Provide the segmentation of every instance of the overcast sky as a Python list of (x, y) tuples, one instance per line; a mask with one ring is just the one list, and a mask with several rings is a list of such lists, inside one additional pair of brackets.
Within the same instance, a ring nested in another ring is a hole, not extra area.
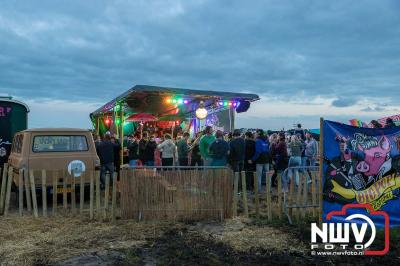
[(400, 85), (400, 1), (341, 1), (297, 0), (257, 1), (174, 0), (148, 1), (55, 1), (11, 1), (1, 0), (0, 8), (0, 94), (12, 95), (17, 99), (27, 102), (31, 108), (30, 127), (56, 126), (77, 127), (90, 127), (89, 113), (136, 84), (143, 84), (196, 89), (250, 92), (259, 94), (262, 100), (253, 104), (248, 113), (238, 115), (237, 126), (242, 127), (287, 128), (300, 121), (307, 127), (319, 127), (319, 116), (344, 122), (351, 118), (371, 119), (399, 113)]

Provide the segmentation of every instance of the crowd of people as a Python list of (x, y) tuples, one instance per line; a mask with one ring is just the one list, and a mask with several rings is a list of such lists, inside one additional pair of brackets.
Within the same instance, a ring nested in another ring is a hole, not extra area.
[[(273, 133), (269, 135), (260, 128), (254, 132), (250, 131), (242, 133), (239, 129), (229, 133), (225, 133), (219, 130), (215, 131), (208, 125), (203, 131), (197, 133), (192, 139), (188, 132), (179, 133), (175, 139), (169, 134), (164, 134), (161, 138), (148, 132), (127, 136), (126, 147), (128, 156), (126, 163), (132, 168), (144, 166), (148, 167), (161, 166), (167, 170), (178, 166), (182, 169), (194, 169), (198, 167), (223, 167), (228, 166), (232, 168), (234, 172), (245, 172), (248, 189), (253, 189), (253, 176), (255, 172), (260, 191), (266, 173), (274, 173), (269, 175), (271, 185), (275, 184), (277, 175), (283, 173), (282, 180), (286, 190), (290, 178), (294, 177), (296, 184), (300, 181), (298, 172), (305, 166), (315, 166), (318, 152), (318, 146), (316, 141), (310, 133), (303, 130), (297, 130), (292, 133), (284, 132)], [(101, 163), (101, 182), (104, 183), (105, 172), (119, 171), (121, 145), (117, 138), (108, 133), (101, 139), (96, 140), (96, 147)]]

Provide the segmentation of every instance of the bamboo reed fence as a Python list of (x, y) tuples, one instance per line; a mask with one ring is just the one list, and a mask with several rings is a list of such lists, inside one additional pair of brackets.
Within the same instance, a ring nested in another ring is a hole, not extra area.
[[(52, 171), (38, 170), (34, 170), (26, 171), (22, 169), (17, 173), (5, 163), (1, 182), (0, 199), (0, 214), (7, 216), (10, 210), (11, 188), (14, 182), (18, 213), (20, 216), (27, 215), (32, 215), (36, 218), (40, 216), (45, 217), (59, 215), (80, 215), (91, 219), (115, 221), (116, 217), (117, 199), (117, 175), (111, 176), (106, 174), (106, 185), (103, 191), (100, 186), (100, 178), (99, 171), (87, 171), (76, 177), (73, 172), (69, 173), (65, 170), (56, 170)], [(49, 204), (48, 195), (51, 195), (51, 204)]]
[(206, 219), (221, 220), (231, 217), (232, 203), (232, 180), (231, 171), (225, 167), (220, 169), (203, 169), (199, 170), (185, 169), (139, 169), (122, 171), (121, 180), (121, 215), (123, 219), (152, 220), (208, 220)]
[[(287, 187), (282, 181), (281, 175), (277, 179), (277, 186), (269, 189), (272, 172), (268, 172), (262, 177), (265, 181), (266, 187), (262, 187), (259, 192), (256, 174), (254, 173), (254, 191), (249, 191), (246, 187), (245, 172), (234, 173), (228, 168), (165, 169), (153, 168), (121, 169), (119, 182), (115, 173), (114, 176), (106, 175), (105, 188), (101, 188), (99, 171), (88, 171), (77, 177), (63, 170), (56, 171), (34, 170), (26, 171), (22, 169), (17, 172), (6, 164), (2, 172), (0, 190), (0, 214), (7, 216), (9, 212), (18, 210), (19, 215), (25, 215), (49, 217), (57, 215), (66, 215), (81, 216), (91, 220), (114, 221), (118, 218), (123, 219), (150, 220), (222, 220), (240, 215), (245, 216), (265, 217), (269, 220), (288, 218), (290, 223), (303, 220), (307, 216), (320, 216), (320, 200), (318, 167), (307, 168), (303, 171), (299, 169), (289, 169), (283, 175), (289, 174), (289, 170), (294, 172), (299, 171), (299, 181), (295, 182), (294, 175), (290, 175), (290, 182)], [(13, 187), (16, 204), (10, 204)]]

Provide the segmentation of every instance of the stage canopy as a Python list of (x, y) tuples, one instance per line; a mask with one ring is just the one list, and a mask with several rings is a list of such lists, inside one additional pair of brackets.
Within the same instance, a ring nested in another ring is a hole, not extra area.
[(194, 113), (200, 102), (203, 101), (206, 108), (228, 108), (230, 104), (240, 105), (241, 104), (246, 105), (246, 102), (251, 102), (259, 100), (259, 96), (255, 94), (239, 93), (217, 91), (199, 90), (140, 85), (137, 85), (104, 105), (89, 115), (93, 119), (99, 116), (103, 116), (117, 111), (121, 108), (125, 115), (140, 113), (147, 113), (155, 116), (162, 120), (164, 116), (175, 114), (191, 117)]

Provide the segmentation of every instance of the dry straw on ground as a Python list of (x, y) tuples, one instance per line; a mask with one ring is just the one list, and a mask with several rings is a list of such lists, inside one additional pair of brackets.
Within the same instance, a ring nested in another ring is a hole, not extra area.
[(31, 217), (22, 217), (12, 216), (8, 218), (0, 218), (0, 264), (23, 265), (31, 265), (37, 262), (55, 262), (83, 254), (88, 252), (99, 251), (114, 249), (120, 249), (133, 248), (141, 245), (146, 242), (146, 238), (158, 237), (169, 225), (165, 223), (141, 223), (126, 221), (112, 225), (108, 223), (91, 222), (75, 218), (58, 217), (49, 219), (34, 219)]

